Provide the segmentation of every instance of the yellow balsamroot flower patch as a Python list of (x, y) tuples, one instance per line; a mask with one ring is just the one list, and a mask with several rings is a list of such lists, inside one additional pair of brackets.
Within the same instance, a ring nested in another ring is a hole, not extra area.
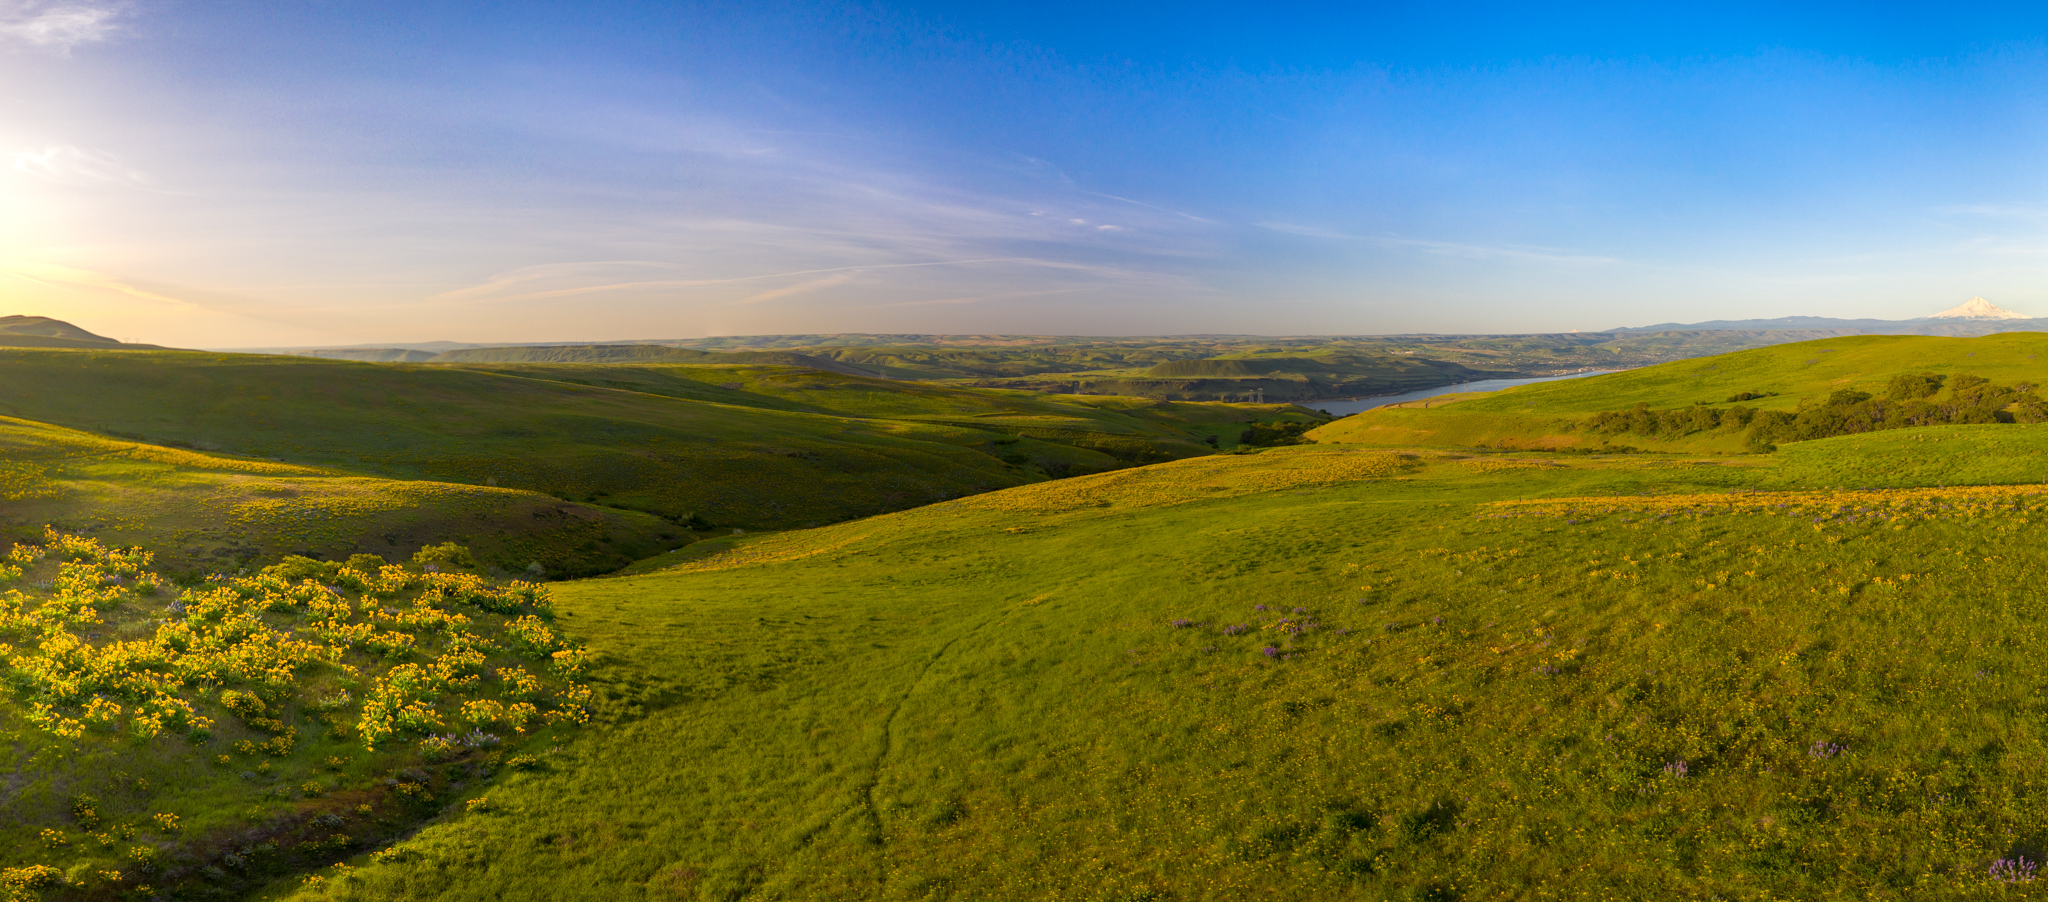
[[(583, 722), (591, 695), (576, 684), (584, 659), (582, 650), (547, 625), (553, 610), (545, 587), (520, 581), (501, 587), (472, 574), (435, 572), (392, 565), (363, 569), (295, 559), (253, 575), (213, 577), (178, 590), (149, 570), (151, 555), (50, 530), (41, 545), (16, 545), (6, 554), (7, 566), (32, 572), (34, 591), (0, 590), (0, 674), (15, 691), (27, 722), (70, 741), (124, 733), (139, 739), (178, 734), (203, 743), (219, 728), (244, 734), (227, 745), (240, 754), (288, 757), (298, 748), (300, 725), (325, 726), (338, 737), (353, 720), (354, 739), (370, 750), (397, 739), (420, 739), (451, 722), (523, 730), (538, 722)], [(547, 678), (526, 670), (520, 659), (546, 664)]]

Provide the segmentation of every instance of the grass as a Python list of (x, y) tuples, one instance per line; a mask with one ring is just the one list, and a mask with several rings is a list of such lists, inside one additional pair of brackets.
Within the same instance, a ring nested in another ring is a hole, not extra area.
[(509, 375), (773, 410), (969, 429), (1099, 451), (1113, 458), (1148, 462), (1208, 452), (1202, 441), (1210, 434), (1234, 434), (1250, 421), (1311, 417), (1282, 405), (1191, 403), (1120, 397), (1063, 395), (868, 378), (782, 366), (722, 365), (551, 365), (468, 367)]
[[(1790, 410), (1804, 398), (1817, 398), (1842, 388), (1882, 394), (1887, 379), (1900, 373), (1979, 374), (2002, 384), (2039, 381), (2048, 366), (2038, 358), (2048, 350), (2048, 334), (2020, 332), (1965, 338), (1913, 336), (1849, 336), (1774, 346), (1581, 379), (1527, 385), (1447, 404), (1367, 411), (1316, 430), (1316, 440), (1388, 446), (1495, 447), (1538, 449), (1596, 448), (1610, 442), (1655, 451), (1738, 453), (1745, 447), (1739, 430), (1707, 434), (1669, 441), (1634, 436), (1608, 437), (1588, 434), (1574, 427), (1595, 413), (1626, 410), (1641, 402), (1655, 409), (1683, 408), (1698, 403), (1724, 408), (1735, 403), (1767, 410)], [(1766, 396), (1738, 402), (1729, 400), (1742, 392)]]
[(538, 563), (541, 573), (557, 577), (606, 572), (688, 542), (693, 534), (655, 516), (572, 503), (532, 492), (429, 481), (403, 481), (355, 476), (332, 470), (128, 442), (28, 421), (0, 417), (0, 540), (35, 541), (46, 525), (95, 536), (120, 548), (139, 544), (156, 550), (161, 567), (178, 574), (229, 571), (298, 554), (337, 560), (356, 553), (404, 555), (423, 545), (454, 540), (466, 544), (488, 565), (514, 572)]
[[(411, 766), (432, 779), (333, 838), (304, 832), (339, 790), (251, 797), (249, 779), (205, 771), (175, 736), (53, 735), (53, 715), (89, 724), (94, 701), (81, 690), (61, 710), (32, 704), (56, 696), (30, 676), (73, 658), (11, 619), (14, 700), (0, 716), (18, 776), (3, 886), (64, 874), (49, 898), (108, 898), (137, 881), (94, 877), (127, 847), (85, 842), (70, 805), (89, 792), (142, 837), (160, 810), (203, 829), (147, 838), (193, 895), (212, 887), (277, 899), (1718, 899), (2031, 898), (2043, 892), (2021, 864), (2048, 853), (2041, 613), (2048, 425), (1928, 427), (1789, 444), (1773, 455), (1507, 453), (1339, 442), (1183, 459), (1007, 488), (811, 529), (718, 537), (599, 578), (555, 584), (549, 638), (578, 648), (587, 725), (558, 724), (532, 770), (402, 757), (444, 754), (415, 723), (345, 770), (348, 789), (388, 800)], [(425, 371), (374, 384), (474, 399), (471, 380), (500, 380), (541, 415), (552, 398), (714, 408), (744, 423), (841, 422), (887, 434), (1035, 439), (961, 424), (980, 420), (1124, 436), (1238, 427), (1233, 408), (906, 388), (757, 367), (556, 367)], [(1490, 416), (1502, 432), (1660, 397), (1659, 408), (1735, 391), (1770, 393), (1767, 406), (1924, 368), (2026, 382), (2037, 336), (1971, 339), (1843, 339), (1611, 377), (1490, 395), (1399, 413), (1430, 429)], [(310, 664), (282, 703), (307, 737), (360, 744), (383, 705), (363, 689), (339, 733), (305, 699), (327, 698), (333, 674)], [(106, 443), (99, 457), (271, 480), (332, 478), (289, 464)], [(110, 660), (164, 627), (139, 600), (99, 625), (66, 620), (68, 634)], [(449, 654), (450, 634), (420, 615), (409, 659), (348, 651), (368, 686)], [(244, 878), (224, 856), (255, 847), (223, 838), (265, 823), (287, 824), (289, 854)], [(520, 653), (518, 617), (429, 601), (473, 620), (501, 655)], [(30, 611), (107, 581), (60, 582), (50, 570), (21, 573)], [(253, 589), (266, 629), (317, 637), (309, 614)], [(484, 424), (517, 423), (444, 402), (472, 422), (435, 428), (498, 449)], [(223, 693), (193, 692), (195, 714), (239, 728)], [(22, 493), (79, 476), (51, 469), (0, 484)], [(424, 572), (399, 570), (395, 598), (426, 598)], [(351, 617), (383, 624), (383, 605), (351, 598)], [(69, 830), (64, 846), (44, 847), (43, 829)]]
[(1776, 453), (1778, 480), (1785, 484), (1822, 485), (1853, 487), (1870, 485), (1915, 486), (2027, 484), (2048, 483), (2048, 429), (2038, 425), (1977, 425), (1973, 426), (1940, 426), (1863, 434), (1787, 444)]
[(2048, 508), (2043, 486), (1842, 492), (1806, 486), (1764, 461), (1466, 455), (1311, 446), (1167, 464), (1001, 492), (799, 533), (723, 541), (664, 568), (559, 586), (561, 621), (601, 657), (593, 676), (602, 723), (566, 743), (558, 771), (511, 776), (491, 789), (496, 815), (452, 814), (401, 844), (406, 862), (366, 865), (294, 895), (303, 898), (1187, 898), (2026, 898), (2036, 885), (1993, 881), (1992, 864), (2044, 848), (2036, 818), (2048, 757), (2038, 724), (2038, 592), (2025, 576), (2048, 562), (2034, 533)]
[[(1167, 407), (1160, 413), (941, 389), (784, 369), (721, 377), (698, 370), (649, 368), (473, 369), (186, 352), (18, 350), (0, 350), (0, 409), (19, 418), (140, 441), (294, 463), (362, 476), (510, 488), (662, 516), (676, 522), (753, 529), (815, 525), (1068, 474), (1114, 469), (1132, 463), (1210, 453), (1203, 430), (1274, 415), (1279, 407)], [(812, 384), (827, 388), (803, 395), (830, 404), (804, 404), (766, 391), (722, 388), (749, 378), (758, 390), (780, 381), (789, 394)], [(570, 378), (625, 384), (576, 385)]]

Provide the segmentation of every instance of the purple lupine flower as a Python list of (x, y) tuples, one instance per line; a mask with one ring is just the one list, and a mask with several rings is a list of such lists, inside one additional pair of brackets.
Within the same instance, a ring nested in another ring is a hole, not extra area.
[(1988, 873), (1990, 879), (2004, 883), (2014, 883), (2033, 882), (2040, 863), (2029, 860), (2023, 855), (2017, 855), (2011, 858), (2001, 858), (1991, 864)]
[(1267, 646), (1262, 650), (1265, 655), (1270, 658), (1278, 658), (1280, 655), (1280, 650), (1274, 646)]
[(1194, 621), (1184, 618), (1177, 618), (1169, 622), (1171, 626), (1176, 629), (1186, 628), (1194, 625)]
[(1244, 624), (1227, 625), (1222, 631), (1225, 635), (1237, 635), (1248, 631), (1250, 627)]
[(1838, 744), (1828, 742), (1824, 740), (1816, 740), (1809, 749), (1810, 757), (1823, 760), (1834, 757), (1844, 751), (1843, 747)]
[(1262, 604), (1260, 605), (1255, 605), (1255, 611), (1263, 612), (1267, 610), (1267, 606)]
[(1665, 764), (1664, 771), (1668, 774), (1677, 777), (1685, 777), (1689, 772), (1689, 767), (1687, 762), (1681, 759)]

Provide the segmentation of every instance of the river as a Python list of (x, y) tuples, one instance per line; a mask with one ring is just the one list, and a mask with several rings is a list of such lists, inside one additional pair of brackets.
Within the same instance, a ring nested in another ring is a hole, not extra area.
[(1604, 370), (1570, 374), (1558, 376), (1494, 379), (1460, 383), (1398, 394), (1366, 398), (1335, 400), (1297, 402), (1300, 406), (1320, 410), (1336, 416), (1343, 416), (1385, 405), (1417, 400), (1452, 393), (1494, 391), (1527, 384), (1595, 376), (1619, 371)]

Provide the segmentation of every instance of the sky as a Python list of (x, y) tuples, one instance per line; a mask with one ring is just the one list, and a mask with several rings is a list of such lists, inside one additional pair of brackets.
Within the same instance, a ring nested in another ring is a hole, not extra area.
[(540, 342), (848, 332), (1104, 335), (1538, 332), (1788, 315), (1911, 318), (1982, 296), (2019, 313), (2048, 316), (2048, 12), (1844, 5), (1232, 4), (970, 3), (504, 3), (350, 0), (0, 0), (0, 312), (54, 316), (115, 338), (184, 347), (332, 346), (431, 341)]

